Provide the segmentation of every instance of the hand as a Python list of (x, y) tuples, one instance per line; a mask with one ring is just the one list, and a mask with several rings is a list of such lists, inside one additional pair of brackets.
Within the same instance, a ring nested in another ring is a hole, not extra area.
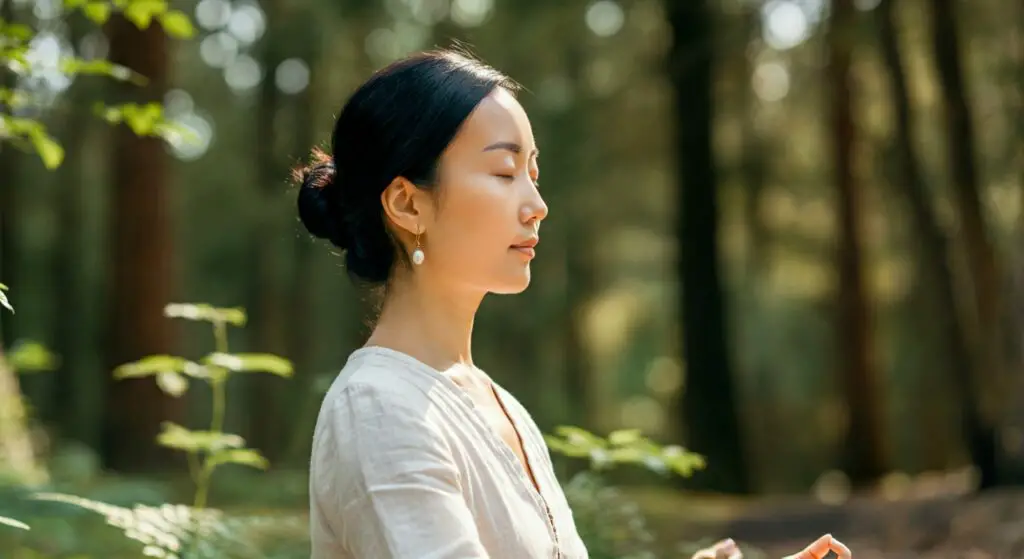
[(707, 548), (701, 549), (694, 554), (691, 559), (742, 559), (743, 555), (736, 544), (732, 539), (725, 539)]
[(826, 534), (798, 553), (786, 557), (783, 559), (824, 559), (830, 551), (835, 553), (839, 559), (852, 559), (852, 554), (850, 549), (829, 534)]

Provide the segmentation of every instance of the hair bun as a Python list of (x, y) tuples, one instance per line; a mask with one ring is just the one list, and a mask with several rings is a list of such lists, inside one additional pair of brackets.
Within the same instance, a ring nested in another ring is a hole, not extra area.
[(293, 174), (296, 181), (301, 183), (297, 201), (299, 217), (309, 233), (318, 238), (325, 239), (342, 249), (348, 248), (347, 236), (338, 219), (337, 205), (336, 170), (333, 158), (317, 148), (313, 153), (313, 160), (310, 165), (297, 169)]

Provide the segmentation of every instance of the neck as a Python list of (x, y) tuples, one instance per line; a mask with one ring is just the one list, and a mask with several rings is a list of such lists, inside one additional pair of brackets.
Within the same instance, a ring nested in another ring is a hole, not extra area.
[(390, 287), (377, 324), (366, 345), (387, 347), (407, 354), (438, 370), (445, 370), (456, 364), (472, 365), (471, 339), (475, 315), (484, 295), (445, 288), (431, 283), (424, 278), (407, 278), (398, 278)]

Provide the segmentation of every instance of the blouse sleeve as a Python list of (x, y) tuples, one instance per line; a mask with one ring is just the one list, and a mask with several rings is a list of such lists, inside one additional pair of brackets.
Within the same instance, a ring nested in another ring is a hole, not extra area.
[(459, 487), (459, 475), (444, 437), (427, 417), (429, 404), (425, 399), (396, 397), (371, 386), (349, 385), (334, 409), (334, 434), (336, 438), (339, 463), (334, 466), (332, 485), (341, 491), (334, 509), (341, 512), (331, 528), (338, 534), (344, 534), (345, 547), (353, 556), (361, 558), (426, 559), (479, 559), (487, 557), (470, 511)]

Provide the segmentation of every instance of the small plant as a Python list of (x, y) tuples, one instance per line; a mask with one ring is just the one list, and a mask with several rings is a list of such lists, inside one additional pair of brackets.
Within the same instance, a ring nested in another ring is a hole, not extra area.
[(14, 310), (9, 301), (5, 292), (10, 289), (4, 284), (0, 282), (0, 307), (6, 308), (8, 310), (12, 313), (14, 313)]
[(264, 469), (268, 466), (267, 460), (255, 449), (246, 448), (242, 436), (223, 432), (226, 400), (226, 385), (229, 375), (236, 373), (264, 372), (288, 378), (293, 374), (293, 366), (288, 360), (272, 354), (233, 354), (228, 351), (227, 326), (231, 325), (239, 327), (244, 326), (247, 317), (241, 308), (218, 308), (203, 304), (170, 304), (165, 307), (164, 316), (208, 323), (213, 327), (214, 351), (199, 361), (192, 361), (182, 357), (163, 355), (149, 356), (137, 361), (119, 366), (114, 372), (115, 379), (154, 377), (162, 391), (177, 398), (187, 391), (191, 379), (208, 383), (212, 392), (212, 409), (209, 430), (191, 430), (169, 421), (164, 423), (162, 432), (157, 437), (157, 444), (187, 453), (191, 477), (196, 487), (194, 507), (200, 510), (206, 506), (211, 477), (215, 469), (224, 464), (233, 463)]
[(550, 450), (571, 458), (589, 458), (591, 470), (602, 471), (621, 464), (634, 464), (664, 475), (674, 474), (689, 478), (695, 471), (705, 468), (705, 461), (702, 456), (688, 451), (679, 446), (673, 445), (662, 446), (643, 436), (639, 430), (632, 429), (613, 431), (606, 439), (578, 427), (570, 426), (560, 426), (556, 428), (557, 436), (545, 435)]
[(689, 478), (695, 471), (705, 467), (705, 458), (674, 445), (662, 446), (643, 436), (640, 431), (631, 429), (614, 431), (604, 438), (578, 427), (562, 426), (556, 428), (555, 435), (545, 435), (549, 449), (553, 452), (574, 459), (585, 459), (589, 461), (589, 470), (578, 473), (563, 485), (566, 497), (573, 511), (579, 533), (592, 559), (653, 559), (659, 555), (655, 550), (655, 539), (639, 506), (602, 479), (601, 473), (625, 464), (636, 465), (666, 476), (674, 474)]

